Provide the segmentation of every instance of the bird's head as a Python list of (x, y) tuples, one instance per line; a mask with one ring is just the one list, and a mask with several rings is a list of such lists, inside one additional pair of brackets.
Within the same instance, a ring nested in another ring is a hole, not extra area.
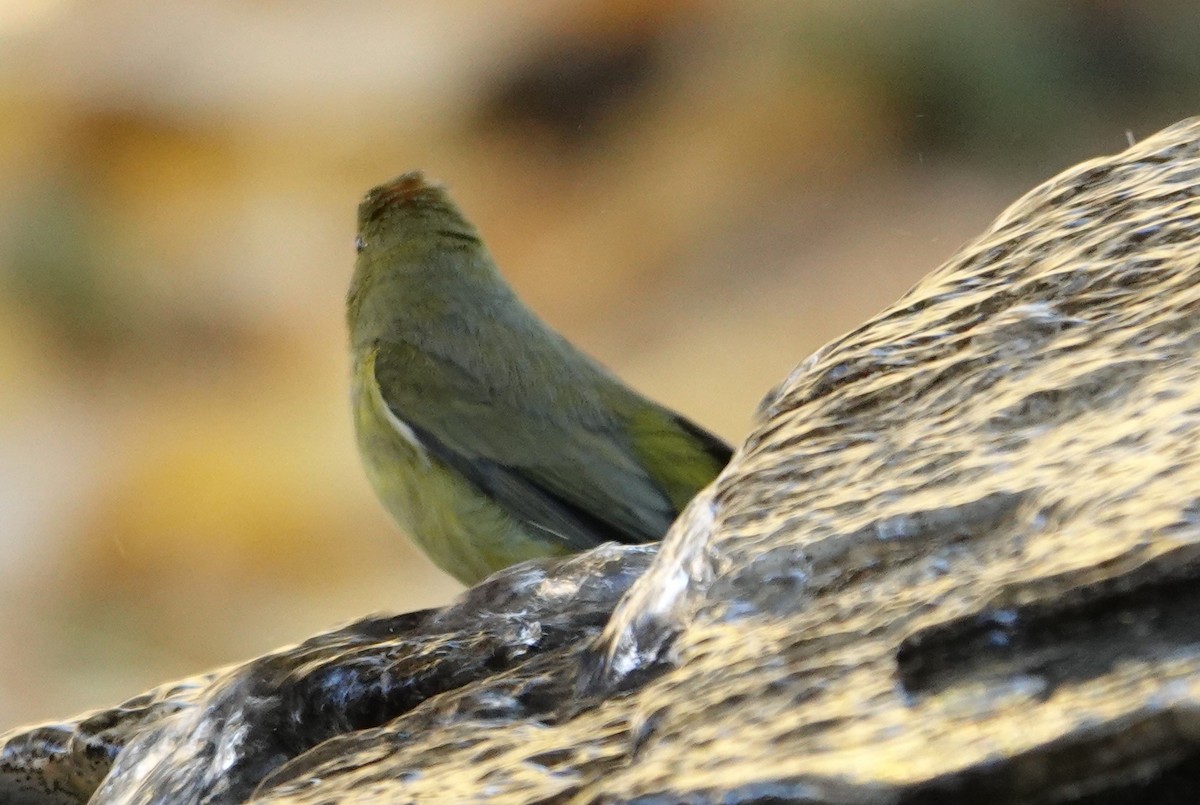
[(478, 244), (479, 238), (475, 227), (466, 220), (441, 185), (428, 182), (421, 171), (411, 171), (370, 190), (358, 206), (358, 220), (356, 248), (359, 254), (403, 247), (432, 249), (441, 246), (452, 247), (466, 243)]
[(406, 312), (415, 314), (419, 305), (435, 305), (462, 296), (476, 297), (502, 284), (474, 226), (468, 222), (440, 184), (428, 182), (421, 171), (412, 171), (371, 189), (359, 204), (356, 243), (357, 259), (348, 297), (348, 317), (352, 333), (367, 334)]

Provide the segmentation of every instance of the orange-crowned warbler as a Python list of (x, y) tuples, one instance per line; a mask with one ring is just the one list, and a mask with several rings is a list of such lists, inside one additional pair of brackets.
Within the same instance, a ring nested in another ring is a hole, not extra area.
[(353, 413), (359, 447), (369, 480), (392, 516), (438, 566), (467, 585), (520, 560), (578, 552), (606, 541), (637, 543), (660, 539), (683, 506), (725, 466), (732, 452), (723, 440), (630, 389), (538, 319), (504, 282), (478, 233), (441, 188), (414, 171), (370, 191), (358, 208), (357, 262), (348, 297), (347, 315), (351, 342)]

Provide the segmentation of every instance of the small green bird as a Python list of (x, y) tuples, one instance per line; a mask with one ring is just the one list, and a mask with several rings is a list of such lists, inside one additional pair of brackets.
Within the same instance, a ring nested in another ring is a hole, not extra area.
[(358, 207), (357, 261), (347, 303), (353, 366), (352, 401), (358, 444), (368, 477), (387, 510), (439, 567), (467, 585), (524, 559), (575, 553), (607, 541), (637, 543), (660, 539), (684, 505), (726, 465), (732, 452), (723, 440), (633, 391), (539, 320), (504, 282), (478, 233), (439, 186), (427, 183), (421, 173), (412, 171), (370, 191)]

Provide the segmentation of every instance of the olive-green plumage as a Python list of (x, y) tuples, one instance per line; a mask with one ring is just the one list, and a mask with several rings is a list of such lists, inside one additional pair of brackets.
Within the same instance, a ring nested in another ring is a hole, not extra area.
[(730, 448), (711, 434), (631, 390), (541, 322), (507, 287), (473, 225), (467, 222), (443, 190), (414, 171), (372, 190), (358, 207), (357, 264), (347, 301), (353, 365), (353, 410), (360, 451), (371, 483), (390, 513), (437, 565), (466, 584), (523, 559), (573, 553), (610, 540), (632, 543), (660, 539), (683, 506), (722, 469), (730, 457)]

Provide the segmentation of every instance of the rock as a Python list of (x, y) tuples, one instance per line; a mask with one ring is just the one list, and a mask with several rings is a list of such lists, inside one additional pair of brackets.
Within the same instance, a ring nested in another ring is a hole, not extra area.
[(443, 610), (370, 618), (260, 659), (65, 724), (14, 731), (0, 743), (0, 800), (29, 803), (123, 802), (541, 801), (937, 803), (1191, 801), (1200, 782), (1200, 594), (1200, 118), (1183, 122), (1112, 157), (1086, 162), (1033, 190), (1002, 214), (990, 228), (886, 311), (809, 358), (765, 400), (758, 425), (726, 471), (683, 514), (660, 548), (606, 546), (566, 561), (523, 564), (492, 577)]

